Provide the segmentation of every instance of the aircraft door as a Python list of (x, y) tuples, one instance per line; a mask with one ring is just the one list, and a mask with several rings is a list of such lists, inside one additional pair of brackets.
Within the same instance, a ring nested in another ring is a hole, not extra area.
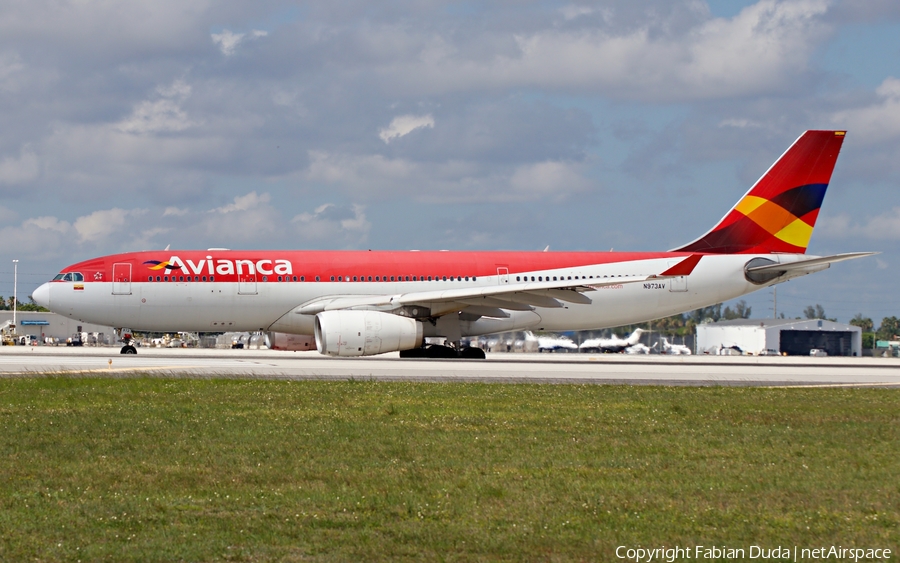
[[(687, 292), (687, 276), (677, 276), (668, 280), (670, 292)], [(667, 262), (670, 268), (674, 266), (680, 262), (677, 261)]]
[(239, 273), (238, 294), (241, 295), (253, 295), (257, 294), (257, 282), (255, 273)]
[(509, 271), (507, 267), (497, 266), (498, 282), (499, 285), (507, 285), (509, 282)]
[(113, 266), (113, 274), (112, 295), (131, 295), (131, 277), (132, 265), (129, 263), (115, 263)]

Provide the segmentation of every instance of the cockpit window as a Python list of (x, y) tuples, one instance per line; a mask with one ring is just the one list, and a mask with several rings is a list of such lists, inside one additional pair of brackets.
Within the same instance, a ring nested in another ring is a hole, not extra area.
[(66, 274), (61, 273), (54, 277), (52, 281), (61, 281), (64, 279), (65, 275)]
[(82, 274), (78, 272), (71, 272), (67, 273), (61, 273), (56, 276), (53, 281), (63, 281), (80, 282), (85, 280)]

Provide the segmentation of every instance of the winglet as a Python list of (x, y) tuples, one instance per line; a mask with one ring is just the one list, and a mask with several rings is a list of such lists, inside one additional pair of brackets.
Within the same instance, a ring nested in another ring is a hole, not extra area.
[(658, 275), (658, 277), (666, 277), (685, 276), (690, 274), (699, 262), (702, 256), (701, 254), (693, 254), (685, 259)]

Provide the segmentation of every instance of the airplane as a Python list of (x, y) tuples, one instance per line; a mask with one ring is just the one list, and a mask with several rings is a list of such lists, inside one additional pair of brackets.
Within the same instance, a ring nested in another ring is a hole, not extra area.
[(691, 349), (685, 345), (675, 344), (670, 344), (666, 338), (662, 337), (660, 340), (661, 346), (660, 354), (677, 355), (691, 355), (692, 353)]
[(625, 354), (634, 355), (650, 354), (651, 348), (641, 343), (636, 344), (628, 347), (624, 350)]
[(548, 352), (554, 352), (562, 350), (568, 351), (573, 350), (577, 351), (579, 346), (568, 337), (555, 335), (536, 335), (530, 331), (525, 331), (525, 344), (526, 348), (536, 349), (539, 353)]
[[(603, 353), (616, 353), (623, 352), (627, 349), (638, 344), (641, 335), (644, 331), (638, 327), (629, 337), (624, 339), (614, 335), (610, 338), (597, 338), (585, 340), (578, 348), (582, 351), (595, 351)], [(638, 353), (636, 348), (634, 353)]]
[[(694, 241), (671, 250), (654, 252), (388, 251), (185, 250), (132, 252), (95, 258), (70, 265), (33, 293), (34, 302), (66, 317), (113, 327), (125, 342), (121, 354), (137, 353), (130, 343), (134, 329), (153, 332), (182, 331), (206, 332), (263, 331), (313, 336), (317, 350), (327, 356), (358, 357), (399, 351), (402, 357), (442, 357), (485, 358), (483, 350), (460, 346), (461, 338), (513, 331), (567, 331), (597, 329), (640, 323), (719, 303), (780, 283), (829, 268), (831, 264), (874, 254), (868, 251), (819, 257), (805, 254), (846, 131), (812, 130), (804, 132), (715, 226)], [(446, 345), (425, 345), (428, 337), (441, 339)]]

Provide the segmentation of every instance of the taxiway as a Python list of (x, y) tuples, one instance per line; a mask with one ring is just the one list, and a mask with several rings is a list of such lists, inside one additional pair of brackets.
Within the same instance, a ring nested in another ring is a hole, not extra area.
[(213, 378), (306, 379), (367, 379), (385, 381), (455, 381), (517, 383), (558, 383), (715, 386), (873, 386), (900, 387), (900, 360), (892, 358), (672, 356), (627, 356), (619, 354), (489, 354), (487, 360), (400, 359), (397, 354), (366, 358), (327, 358), (315, 352), (290, 352), (262, 350), (171, 349), (140, 348), (138, 355), (121, 355), (118, 348), (2, 347), (0, 351), (0, 378), (51, 375), (76, 377), (93, 376), (124, 377), (144, 376)]

